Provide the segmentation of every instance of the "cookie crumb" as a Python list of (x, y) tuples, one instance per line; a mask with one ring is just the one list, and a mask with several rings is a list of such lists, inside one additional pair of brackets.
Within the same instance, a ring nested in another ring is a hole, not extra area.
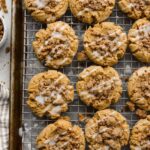
[(4, 13), (8, 13), (7, 5), (6, 4), (6, 0), (0, 0), (0, 10), (3, 10)]
[(127, 102), (126, 105), (129, 109), (129, 110), (133, 112), (134, 110), (135, 112), (135, 104), (131, 102)]
[(147, 117), (147, 112), (144, 110), (138, 109), (136, 110), (136, 114), (139, 118), (143, 119)]
[(77, 60), (80, 61), (84, 61), (88, 59), (86, 54), (85, 53), (84, 49), (83, 51), (77, 53)]
[(85, 123), (91, 118), (89, 117), (88, 117), (80, 113), (78, 114), (79, 122), (83, 122)]

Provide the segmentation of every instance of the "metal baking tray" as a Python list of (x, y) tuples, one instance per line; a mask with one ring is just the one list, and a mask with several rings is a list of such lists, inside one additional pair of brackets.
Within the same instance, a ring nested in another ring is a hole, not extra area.
[[(13, 5), (13, 11), (12, 34), (12, 39), (11, 72), (11, 95), (10, 118), (10, 150), (22, 149), (25, 150), (36, 150), (35, 139), (39, 132), (47, 125), (53, 121), (46, 117), (44, 118), (37, 118), (31, 111), (27, 106), (26, 102), (28, 97), (27, 87), (29, 80), (36, 74), (49, 69), (44, 67), (36, 58), (32, 48), (32, 41), (34, 40), (35, 34), (39, 29), (47, 27), (46, 25), (36, 22), (24, 8), (22, 0), (16, 0)], [(123, 109), (128, 98), (126, 88), (126, 79), (131, 75), (133, 71), (140, 67), (146, 65), (137, 61), (132, 55), (128, 49), (122, 61), (121, 59), (118, 64), (114, 66), (119, 73), (121, 77), (123, 84), (123, 93), (120, 101), (116, 104), (110, 107), (122, 113), (126, 117), (131, 128), (135, 123), (138, 119), (134, 112), (131, 112), (128, 110)], [(74, 102), (69, 105), (69, 109), (64, 115), (70, 116), (72, 122), (84, 128), (84, 125), (79, 121), (78, 114), (80, 113), (86, 116), (92, 116), (96, 111), (92, 108), (87, 106), (80, 101), (75, 90), (75, 95)], [(72, 64), (60, 70), (68, 76), (75, 86), (77, 79), (77, 75), (85, 68), (93, 64), (90, 61), (78, 62), (75, 57)], [(72, 16), (71, 12), (68, 10), (66, 14), (60, 20), (68, 23), (72, 26), (79, 38), (80, 42), (79, 51), (83, 49), (82, 36), (84, 32), (88, 27), (86, 24), (79, 22), (76, 18)], [(114, 10), (112, 14), (107, 21), (115, 22), (117, 24), (121, 25), (127, 33), (133, 22), (133, 21), (120, 11), (117, 5)], [(124, 148), (124, 150), (128, 150), (130, 148), (128, 146)]]

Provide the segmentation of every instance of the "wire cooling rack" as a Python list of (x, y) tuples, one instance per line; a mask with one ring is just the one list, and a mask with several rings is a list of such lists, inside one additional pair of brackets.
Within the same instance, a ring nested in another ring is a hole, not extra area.
[[(28, 97), (27, 88), (29, 80), (36, 74), (49, 69), (44, 67), (37, 59), (33, 51), (32, 46), (32, 42), (35, 38), (35, 34), (39, 29), (47, 27), (33, 20), (31, 16), (25, 10), (24, 15), (24, 53), (23, 76), (23, 93), (22, 116), (22, 124), (23, 128), (22, 137), (22, 150), (36, 150), (35, 141), (36, 137), (41, 130), (47, 125), (52, 122), (52, 121), (47, 118), (37, 118), (31, 111), (27, 106), (26, 102)], [(128, 49), (122, 61), (121, 59), (118, 64), (114, 66), (119, 73), (122, 79), (123, 85), (123, 93), (120, 101), (115, 105), (113, 105), (110, 107), (122, 113), (127, 119), (131, 128), (138, 119), (134, 113), (123, 109), (128, 98), (126, 89), (126, 85), (125, 78), (129, 77), (135, 69), (136, 69), (144, 65), (133, 58), (132, 54), (131, 54)], [(69, 105), (69, 109), (64, 115), (70, 116), (72, 122), (81, 126), (81, 127), (85, 127), (79, 122), (78, 115), (80, 113), (86, 116), (92, 116), (95, 111), (93, 108), (87, 106), (80, 101), (75, 90), (75, 95), (74, 102)], [(74, 58), (73, 62), (70, 66), (64, 67), (66, 68), (59, 70), (66, 74), (70, 79), (74, 85), (74, 87), (77, 80), (77, 75), (85, 68), (93, 64), (89, 61), (79, 62)], [(61, 20), (70, 24), (76, 32), (79, 38), (80, 42), (79, 51), (83, 50), (82, 37), (83, 33), (89, 26), (80, 22), (74, 17), (69, 10)], [(112, 14), (107, 21), (115, 22), (117, 24), (122, 26), (127, 33), (132, 24), (134, 22), (130, 19), (118, 9), (117, 4)], [(128, 150), (129, 148), (127, 147), (123, 150)]]

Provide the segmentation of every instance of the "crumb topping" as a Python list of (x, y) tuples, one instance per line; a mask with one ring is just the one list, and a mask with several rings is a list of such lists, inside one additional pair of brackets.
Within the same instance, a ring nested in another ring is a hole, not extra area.
[(115, 5), (114, 4), (112, 0), (102, 0), (104, 1), (98, 0), (93, 0), (95, 1), (91, 0), (79, 0), (81, 7), (81, 11), (79, 11), (78, 16), (80, 16), (84, 15), (85, 12), (99, 11), (103, 11), (108, 7)]
[(118, 3), (121, 8), (122, 11), (128, 14), (128, 16), (134, 19), (145, 18), (143, 17), (149, 18), (150, 16), (150, 8), (149, 10), (150, 6), (150, 1), (148, 0), (120, 0), (119, 3)]
[(148, 0), (128, 0), (128, 3), (127, 7), (133, 11), (139, 11), (144, 12), (150, 5), (150, 1)]
[[(137, 72), (138, 78), (136, 82), (136, 87), (137, 88), (133, 89), (133, 96), (137, 96), (135, 97), (137, 98), (135, 102), (139, 105), (143, 105), (143, 104), (149, 107), (150, 107), (150, 71), (148, 70), (144, 70), (144, 74), (139, 75), (137, 70)], [(146, 98), (146, 102), (145, 100)]]
[[(67, 129), (62, 127), (59, 125), (57, 125), (57, 121), (54, 125), (55, 125), (55, 128), (48, 137), (45, 132), (45, 136), (43, 140), (42, 138), (41, 144), (38, 144), (38, 148), (46, 148), (47, 150), (51, 149), (49, 150), (67, 150), (65, 149), (72, 150), (70, 149), (78, 150), (83, 149), (80, 147), (84, 147), (84, 143), (82, 143), (81, 138), (82, 136), (83, 138), (83, 133), (80, 129), (77, 133), (76, 129), (77, 131), (77, 126), (71, 126)], [(39, 143), (39, 140), (38, 141)]]
[[(84, 90), (80, 92), (81, 97), (82, 96), (86, 96), (87, 98), (91, 98), (93, 99), (102, 101), (107, 99), (112, 93), (112, 92), (118, 84), (119, 85), (120, 85), (120, 81), (119, 78), (115, 77), (110, 77), (105, 74), (94, 74), (94, 69), (93, 72), (89, 72), (89, 74), (83, 76), (86, 77), (88, 76), (89, 80), (88, 81), (84, 86)], [(90, 78), (88, 75), (90, 74)]]
[(92, 29), (91, 32), (91, 36), (93, 37), (93, 41), (84, 41), (85, 47), (85, 48), (89, 48), (92, 52), (92, 54), (94, 58), (99, 60), (100, 61), (108, 57), (111, 57), (117, 54), (115, 53), (120, 50), (119, 49), (125, 42), (126, 44), (126, 34), (121, 31), (123, 30), (119, 29), (115, 30), (117, 31), (112, 30), (108, 30), (106, 35), (106, 32), (105, 34), (101, 32), (97, 32), (97, 30)]
[(128, 134), (129, 130), (125, 124), (126, 124), (126, 120), (125, 119), (121, 119), (118, 117), (118, 113), (114, 111), (113, 111), (108, 114), (98, 115), (97, 117), (99, 118), (94, 118), (93, 121), (89, 122), (92, 124), (89, 126), (89, 123), (86, 129), (86, 134), (88, 137), (88, 141), (90, 141), (90, 145), (89, 147), (94, 150), (104, 147), (108, 147), (106, 148), (111, 150), (115, 149), (117, 150), (121, 149), (121, 147), (127, 144), (128, 138)]
[(47, 9), (50, 8), (48, 9), (52, 8), (51, 9), (57, 6), (61, 1), (62, 0), (31, 0), (33, 1), (32, 4), (33, 7), (37, 7), (39, 9)]
[[(37, 37), (35, 41), (33, 43), (34, 50), (36, 51), (37, 55), (40, 60), (44, 60), (46, 66), (52, 67), (57, 69), (66, 65), (70, 64), (76, 52), (78, 45), (78, 41), (73, 30), (66, 24), (61, 23), (63, 22), (58, 22), (53, 24), (54, 26), (52, 27), (51, 23), (45, 31), (40, 31), (37, 33)], [(43, 34), (41, 33), (44, 32)]]
[[(73, 93), (73, 86), (67, 81), (68, 82), (63, 82), (64, 79), (65, 81), (65, 76), (60, 74), (59, 75), (57, 78), (49, 78), (45, 79), (45, 78), (40, 79), (39, 83), (38, 84), (38, 90), (37, 88), (36, 92), (30, 92), (30, 97), (29, 95), (30, 103), (32, 99), (32, 101), (36, 101), (37, 105), (39, 105), (41, 109), (39, 113), (41, 113), (42, 116), (46, 114), (46, 115), (51, 117), (51, 118), (55, 117), (53, 118), (59, 117), (61, 112), (65, 112), (68, 108), (67, 104), (71, 102), (73, 99), (72, 95)], [(32, 103), (31, 106), (32, 108)]]
[(131, 29), (130, 36), (131, 36), (130, 38), (131, 42), (138, 44), (139, 48), (138, 49), (142, 48), (142, 47), (146, 48), (144, 49), (150, 53), (150, 23), (145, 23), (145, 24), (137, 26), (137, 28), (135, 29)]
[(148, 117), (146, 119), (142, 119), (133, 127), (132, 132), (130, 143), (131, 149), (140, 149), (145, 150), (149, 149), (150, 145), (150, 121)]

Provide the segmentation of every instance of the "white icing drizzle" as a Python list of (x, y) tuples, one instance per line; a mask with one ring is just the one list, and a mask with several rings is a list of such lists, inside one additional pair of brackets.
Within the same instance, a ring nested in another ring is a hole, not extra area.
[(59, 78), (58, 78), (54, 81), (54, 85), (58, 83), (58, 82), (64, 78), (64, 75), (60, 75)]
[(52, 32), (51, 36), (52, 38), (56, 38), (61, 39), (65, 37), (61, 34), (63, 33), (58, 32), (54, 32), (56, 31)]
[(41, 9), (45, 7), (49, 2), (51, 0), (35, 0), (34, 3), (35, 6), (37, 6), (37, 8)]
[(104, 89), (105, 90), (110, 89), (112, 84), (113, 83), (117, 84), (117, 81), (119, 81), (118, 78), (114, 77), (109, 80), (100, 82), (99, 84), (95, 86), (90, 89), (89, 91), (88, 93), (88, 91), (82, 91), (80, 94), (80, 96), (86, 96), (86, 98), (95, 98), (94, 94), (90, 94), (89, 92), (91, 92), (93, 93), (95, 91), (99, 91), (97, 92), (102, 93)]
[(127, 6), (129, 8), (133, 8), (138, 4), (133, 3), (129, 3)]
[[(35, 6), (39, 9), (42, 9), (48, 5), (48, 3), (52, 0), (34, 0), (33, 6)], [(55, 0), (55, 2), (59, 3), (60, 2), (63, 0)]]
[(114, 111), (112, 113), (106, 116), (101, 119), (96, 121), (97, 122), (93, 122), (93, 124), (87, 128), (91, 128), (94, 127), (99, 123), (105, 120), (111, 116), (113, 116), (118, 112)]
[(132, 34), (135, 38), (134, 37), (135, 41), (138, 40), (140, 40), (140, 39), (145, 37), (145, 38), (149, 37), (150, 33), (150, 24), (146, 24), (140, 27), (138, 28), (140, 29), (135, 29), (137, 30), (132, 33)]
[(51, 139), (47, 139), (44, 143), (45, 144), (52, 145), (52, 146), (56, 144), (56, 142), (55, 141)]
[(81, 16), (85, 14), (87, 12), (92, 12), (92, 9), (88, 8), (84, 8), (83, 10), (79, 11), (79, 14), (78, 12), (77, 16)]
[(44, 46), (42, 45), (37, 51), (38, 54), (41, 53), (42, 49), (43, 51)]
[(102, 133), (110, 129), (106, 127), (104, 128), (101, 130), (100, 129), (100, 133)]
[(83, 74), (79, 76), (82, 78), (84, 78), (89, 76), (98, 69), (97, 68), (96, 66), (95, 68), (94, 68), (90, 71), (86, 70), (82, 73)]
[(142, 68), (138, 70), (135, 72), (136, 74), (137, 72), (138, 76), (142, 76), (146, 74), (145, 73), (150, 73), (150, 70), (149, 70), (146, 72), (146, 69), (142, 69)]
[(106, 146), (102, 148), (97, 149), (100, 150), (109, 150), (111, 148), (108, 146)]
[(47, 62), (48, 61), (54, 60), (53, 59), (49, 54), (46, 58)]
[(46, 106), (43, 111), (44, 113), (50, 110), (51, 110), (52, 106), (52, 104), (50, 104)]
[[(110, 47), (114, 47), (113, 48), (109, 50), (112, 52), (115, 52), (125, 41), (124, 39), (123, 41), (123, 36), (124, 38), (126, 34), (124, 33), (120, 33), (121, 31), (122, 30), (118, 30), (114, 32), (113, 32), (106, 36), (102, 37), (99, 37), (101, 38), (97, 40), (100, 41), (104, 39), (102, 38), (109, 38), (107, 37), (112, 36), (116, 34), (119, 34), (113, 41), (110, 41)], [(110, 52), (109, 51), (105, 51), (105, 54), (103, 55), (98, 51), (93, 51), (93, 54), (92, 52), (93, 57), (99, 60), (100, 61), (107, 57), (108, 55), (109, 57)], [(96, 41), (95, 40), (88, 45), (91, 45), (95, 44)], [(106, 48), (106, 45), (101, 45), (101, 48), (104, 49)]]
[(140, 146), (138, 146), (134, 148), (136, 149), (134, 150), (142, 150)]
[(46, 97), (39, 95), (41, 96), (37, 96), (35, 97), (36, 101), (43, 105), (44, 105), (45, 102), (48, 97)]
[(50, 112), (53, 116), (54, 115), (60, 113), (61, 109), (61, 106), (55, 106), (55, 108), (54, 106)]
[(70, 59), (68, 58), (64, 58), (64, 59), (60, 61), (60, 59), (58, 63), (57, 61), (57, 64), (62, 65), (68, 61)]
[(80, 92), (80, 96), (84, 96), (85, 97), (88, 99), (89, 98), (90, 99), (91, 98), (95, 98), (95, 96), (94, 95), (89, 93), (90, 92), (85, 91), (81, 91), (83, 92)]

